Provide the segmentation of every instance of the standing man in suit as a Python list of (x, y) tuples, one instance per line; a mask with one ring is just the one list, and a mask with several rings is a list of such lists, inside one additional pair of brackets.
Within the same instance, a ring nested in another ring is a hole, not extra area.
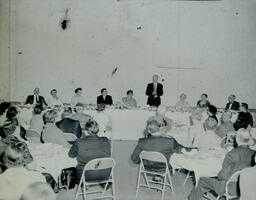
[(56, 122), (56, 126), (64, 133), (70, 133), (74, 134), (77, 138), (80, 138), (82, 136), (82, 132), (80, 124), (81, 123), (77, 120), (72, 119), (72, 112), (71, 108), (68, 109), (63, 111), (62, 116), (62, 120), (61, 120), (58, 122)]
[(108, 96), (108, 92), (106, 88), (103, 88), (101, 91), (101, 95), (97, 97), (97, 104), (99, 104), (112, 105), (113, 103), (112, 98), (109, 94)]
[[(239, 146), (235, 148), (226, 154), (226, 155), (223, 162), (221, 171), (219, 172), (217, 177), (202, 177), (199, 179), (198, 186), (192, 190), (191, 194), (189, 195), (188, 200), (197, 200), (202, 199), (204, 193), (211, 191), (215, 191), (218, 195), (222, 195), (225, 191), (225, 187), (226, 183), (232, 175), (236, 172), (252, 165), (252, 160), (255, 153), (255, 151), (250, 149), (249, 146), (250, 136), (249, 132), (245, 129), (241, 129), (237, 132), (236, 141), (238, 145)], [(236, 188), (237, 184), (235, 182), (234, 185), (230, 185), (230, 186), (229, 190), (231, 194), (236, 194), (237, 192)]]
[(229, 101), (226, 105), (225, 110), (234, 110), (239, 111), (240, 105), (240, 103), (236, 101), (235, 100), (235, 95), (231, 95), (228, 97), (228, 101)]
[(153, 77), (153, 83), (150, 83), (147, 85), (146, 94), (148, 97), (147, 104), (151, 106), (155, 106), (158, 107), (161, 103), (161, 98), (160, 98), (163, 94), (163, 85), (159, 83), (158, 82), (158, 77), (159, 76), (155, 75)]
[(33, 95), (29, 95), (26, 100), (26, 104), (34, 104), (32, 105), (40, 104), (43, 106), (41, 107), (46, 106), (47, 106), (47, 104), (44, 98), (45, 97), (43, 97), (39, 95), (40, 91), (40, 89), (39, 88), (35, 88), (33, 92), (35, 94)]

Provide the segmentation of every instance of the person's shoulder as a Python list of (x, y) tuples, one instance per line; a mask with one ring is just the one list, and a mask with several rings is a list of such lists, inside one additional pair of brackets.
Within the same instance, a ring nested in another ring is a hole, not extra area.
[(159, 83), (158, 84), (158, 85), (163, 86), (163, 84)]

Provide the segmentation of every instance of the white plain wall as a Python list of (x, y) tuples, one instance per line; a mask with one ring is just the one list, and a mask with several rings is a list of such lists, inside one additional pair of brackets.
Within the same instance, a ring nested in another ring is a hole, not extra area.
[[(159, 74), (164, 81), (164, 96), (162, 100), (164, 104), (173, 105), (181, 92), (187, 93), (190, 102), (193, 106), (203, 92), (208, 93), (210, 101), (217, 106), (222, 106), (226, 103), (228, 94), (236, 94), (238, 100), (248, 102), (250, 107), (256, 107), (255, 97), (256, 53), (256, 0), (195, 1), (145, 0), (73, 0), (32, 0), (12, 0), (12, 29), (16, 31), (11, 40), (13, 52), (11, 56), (12, 79), (11, 100), (24, 100), (36, 85), (41, 88), (41, 94), (47, 98), (51, 88), (56, 88), (63, 99), (68, 102), (73, 94), (73, 90), (77, 87), (82, 87), (88, 103), (94, 103), (101, 88), (107, 87), (114, 100), (118, 100), (125, 94), (128, 89), (133, 89), (139, 104), (144, 105), (146, 101), (145, 89), (153, 74)], [(70, 27), (64, 32), (59, 25), (66, 8), (69, 8)], [(170, 69), (158, 67), (191, 68), (200, 68), (196, 70)], [(117, 66), (118, 70), (114, 76), (110, 74)], [(140, 25), (141, 29), (137, 30)]]

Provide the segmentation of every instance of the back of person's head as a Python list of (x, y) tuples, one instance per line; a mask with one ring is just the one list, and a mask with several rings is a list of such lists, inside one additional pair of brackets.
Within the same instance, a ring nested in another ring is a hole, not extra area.
[(84, 105), (81, 103), (77, 103), (75, 106), (74, 111), (78, 113), (82, 113), (84, 110)]
[(243, 107), (247, 112), (248, 108), (248, 104), (243, 102), (242, 104), (241, 102), (241, 107)]
[(35, 106), (34, 109), (34, 114), (38, 115), (42, 113), (43, 109), (42, 105), (40, 104), (39, 104)]
[(10, 106), (7, 111), (6, 116), (8, 119), (11, 119), (16, 117), (18, 113), (18, 109), (17, 111), (16, 107), (12, 106)]
[(25, 143), (17, 140), (16, 142), (11, 142), (13, 143), (9, 144), (4, 153), (4, 160), (3, 158), (4, 163), (7, 168), (14, 167), (23, 166), (23, 161), (26, 149), (27, 148)]
[(147, 132), (153, 135), (156, 133), (158, 133), (160, 129), (160, 124), (156, 121), (158, 120), (152, 120), (147, 122), (147, 127), (146, 128)]
[(209, 105), (208, 108), (208, 112), (212, 115), (216, 115), (217, 111), (217, 108), (213, 105)]
[(54, 123), (56, 119), (57, 115), (57, 111), (53, 110), (51, 110), (47, 111), (45, 114), (44, 112), (43, 118), (44, 124), (50, 123)]
[(72, 109), (70, 107), (65, 109), (64, 110), (61, 115), (62, 120), (63, 119), (67, 117), (70, 117), (72, 114)]
[(237, 131), (236, 138), (236, 143), (239, 145), (248, 145), (251, 138), (249, 131), (243, 128), (241, 128)]
[(11, 105), (9, 102), (2, 102), (0, 105), (0, 116), (4, 114), (5, 112)]
[(215, 130), (217, 127), (218, 123), (216, 119), (217, 118), (211, 117), (210, 117), (206, 119), (203, 125), (204, 129), (207, 130)]
[(85, 125), (85, 131), (86, 129), (89, 135), (97, 135), (99, 131), (98, 123), (95, 121), (91, 119), (90, 120), (89, 119)]
[(30, 184), (25, 190), (22, 195), (20, 199), (18, 200), (56, 200), (56, 196), (53, 191), (51, 187), (46, 183), (40, 182), (37, 182)]
[(0, 135), (4, 138), (14, 133), (15, 130), (18, 125), (18, 120), (15, 118), (11, 119), (7, 119), (9, 120), (5, 121), (2, 127), (3, 133), (3, 135)]
[(231, 120), (232, 116), (232, 112), (228, 111), (226, 111), (222, 114), (221, 118), (222, 122), (227, 122)]

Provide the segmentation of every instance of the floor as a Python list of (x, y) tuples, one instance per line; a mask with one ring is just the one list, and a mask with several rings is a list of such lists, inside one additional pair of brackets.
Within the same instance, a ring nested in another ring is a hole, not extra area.
[[(131, 165), (129, 162), (130, 157), (136, 145), (136, 141), (113, 141), (113, 157), (116, 162), (115, 172), (114, 170), (115, 179), (116, 199), (119, 200), (134, 200), (135, 198), (136, 187), (138, 168)], [(166, 189), (165, 200), (187, 200), (187, 197), (193, 187), (192, 181), (190, 177), (186, 183), (183, 187), (183, 183), (185, 179), (186, 175), (182, 173), (176, 172), (172, 179), (174, 186), (174, 193), (172, 193), (170, 189)], [(161, 193), (151, 189), (141, 188), (138, 196), (138, 200), (156, 200), (161, 199)], [(75, 195), (75, 189), (67, 191), (62, 190), (58, 193), (57, 200), (69, 200), (74, 199)], [(79, 200), (84, 198), (80, 196)]]

